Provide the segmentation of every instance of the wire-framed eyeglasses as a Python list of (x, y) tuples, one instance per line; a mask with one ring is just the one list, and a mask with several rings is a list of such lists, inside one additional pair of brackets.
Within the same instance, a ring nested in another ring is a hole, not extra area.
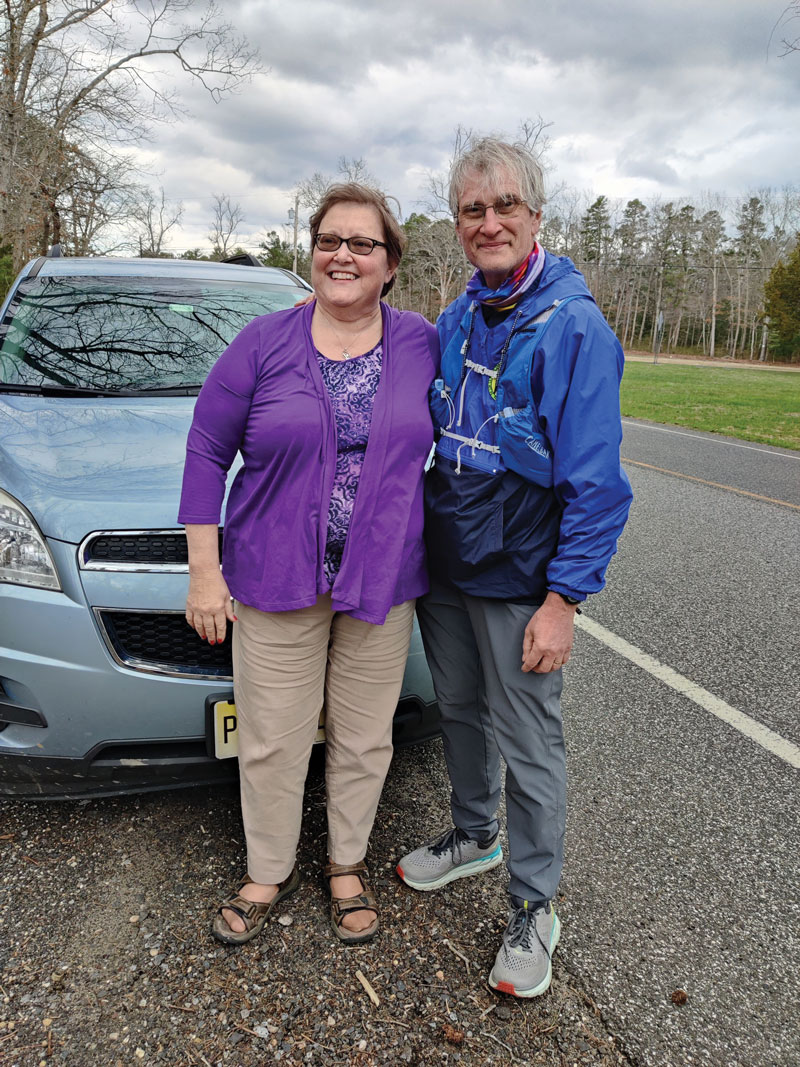
[(464, 222), (478, 222), (483, 220), (487, 211), (490, 206), (498, 218), (510, 218), (517, 214), (520, 207), (527, 204), (525, 200), (514, 195), (508, 194), (500, 197), (489, 205), (479, 202), (469, 203), (461, 206), (455, 216), (457, 220)]
[(326, 252), (335, 252), (340, 248), (342, 243), (346, 243), (349, 251), (355, 255), (365, 256), (370, 255), (376, 246), (387, 248), (386, 243), (366, 237), (356, 236), (346, 238), (332, 234), (324, 233), (317, 233), (313, 239), (314, 245), (320, 250)]

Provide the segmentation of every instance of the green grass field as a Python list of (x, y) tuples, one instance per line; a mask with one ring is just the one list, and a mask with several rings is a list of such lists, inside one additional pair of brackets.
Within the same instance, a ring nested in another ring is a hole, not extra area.
[(800, 373), (789, 371), (758, 371), (745, 369), (644, 363), (627, 361), (621, 391), (622, 414), (626, 416), (722, 434), (746, 440), (800, 450)]

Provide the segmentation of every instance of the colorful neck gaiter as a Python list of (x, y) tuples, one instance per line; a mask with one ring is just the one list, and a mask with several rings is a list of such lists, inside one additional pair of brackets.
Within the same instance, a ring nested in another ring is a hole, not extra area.
[(500, 310), (505, 310), (516, 305), (526, 291), (528, 291), (538, 278), (543, 268), (545, 256), (544, 249), (535, 241), (533, 250), (514, 272), (506, 278), (496, 290), (487, 286), (480, 270), (476, 270), (466, 286), (466, 293), (474, 302)]

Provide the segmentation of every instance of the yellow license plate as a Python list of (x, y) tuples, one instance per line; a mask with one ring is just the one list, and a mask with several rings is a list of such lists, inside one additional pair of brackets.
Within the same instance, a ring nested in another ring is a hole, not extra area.
[(238, 756), (238, 727), (235, 704), (228, 701), (217, 701), (213, 708), (213, 721), (214, 753), (217, 759), (224, 759)]
[[(215, 758), (224, 759), (238, 756), (238, 724), (235, 704), (233, 701), (221, 700), (214, 703), (212, 720)], [(324, 742), (325, 738), (324, 724), (325, 715), (324, 708), (320, 715), (315, 743)]]

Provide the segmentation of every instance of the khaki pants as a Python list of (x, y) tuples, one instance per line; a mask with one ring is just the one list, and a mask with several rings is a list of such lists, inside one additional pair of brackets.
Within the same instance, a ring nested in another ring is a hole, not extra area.
[(275, 884), (285, 879), (293, 868), (300, 831), (304, 783), (324, 697), (326, 708), (326, 774), (329, 857), (336, 863), (351, 864), (363, 859), (392, 753), (392, 719), (401, 689), (412, 629), (415, 601), (394, 606), (383, 625), (374, 625), (332, 611), (329, 593), (307, 609), (274, 613), (263, 612), (237, 602), (233, 641), (234, 685), (238, 717), (241, 800), (248, 855), (247, 872), (256, 883)]

